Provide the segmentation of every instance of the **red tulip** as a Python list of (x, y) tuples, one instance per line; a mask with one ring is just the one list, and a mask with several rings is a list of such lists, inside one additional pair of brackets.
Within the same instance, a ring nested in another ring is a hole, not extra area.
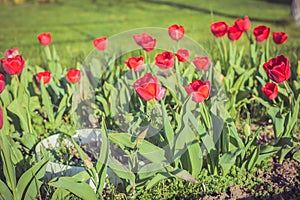
[(244, 16), (244, 18), (242, 19), (236, 19), (234, 22), (235, 26), (241, 31), (243, 31), (241, 32), (247, 31), (249, 30), (251, 26), (250, 21), (248, 17), (249, 16)]
[(16, 56), (17, 55), (19, 55), (19, 49), (18, 48), (14, 48), (12, 49), (7, 49), (5, 53), (7, 59), (8, 58), (12, 58)]
[(208, 56), (195, 56), (194, 61), (193, 59), (193, 63), (197, 69), (202, 70), (207, 70), (211, 64), (211, 60), (210, 59)]
[(271, 59), (269, 61), (263, 64), (263, 67), (266, 72), (268, 77), (272, 80), (277, 83), (279, 83), (283, 82), (289, 78), (291, 74), (290, 65), (289, 59), (282, 55), (281, 55)]
[(139, 79), (134, 83), (134, 87), (137, 93), (140, 97), (146, 101), (148, 101), (152, 99), (160, 100), (165, 96), (166, 90), (166, 89), (161, 86), (158, 81), (157, 77), (153, 75), (150, 73), (146, 73), (143, 77)]
[(125, 63), (128, 67), (131, 70), (135, 70), (133, 71), (140, 72), (142, 70), (144, 63), (144, 59), (141, 55), (140, 57), (134, 57), (128, 58), (128, 59)]
[(100, 51), (103, 51), (107, 49), (108, 45), (108, 41), (106, 37), (104, 36), (93, 40), (93, 43), (94, 47)]
[(172, 68), (174, 65), (174, 58), (172, 53), (170, 52), (164, 52), (162, 53), (157, 55), (155, 59), (156, 59), (155, 65), (156, 64), (159, 68), (163, 69)]
[(186, 49), (179, 49), (175, 54), (175, 55), (177, 58), (179, 62), (184, 62), (188, 61), (189, 57), (189, 51)]
[(228, 25), (224, 22), (214, 22), (216, 23), (212, 23), (210, 26), (210, 29), (214, 36), (218, 38), (218, 37), (222, 37), (226, 34), (228, 29)]
[(1, 60), (2, 66), (5, 72), (10, 75), (19, 74), (22, 72), (25, 62), (25, 60), (19, 55), (14, 56), (16, 57), (10, 58), (2, 58)]
[(3, 114), (1, 106), (0, 108), (0, 129), (2, 129), (3, 125)]
[(2, 93), (5, 88), (5, 79), (4, 75), (0, 73), (0, 95)]
[(185, 30), (184, 31), (184, 26), (175, 24), (174, 24), (168, 27), (168, 29), (169, 36), (170, 36), (172, 40), (176, 40), (177, 41), (181, 40), (184, 36)]
[(228, 38), (233, 41), (235, 41), (239, 39), (242, 35), (243, 31), (240, 31), (238, 27), (236, 26), (230, 26), (232, 27), (228, 27)]
[(192, 95), (192, 100), (198, 103), (201, 102), (202, 102), (209, 97), (210, 91), (210, 82), (208, 81), (194, 80), (194, 81), (185, 87), (185, 89), (188, 94), (188, 95)]
[(51, 44), (52, 40), (51, 34), (49, 33), (42, 33), (37, 36), (39, 37), (37, 37), (41, 45), (47, 46)]
[(73, 68), (73, 69), (68, 70), (66, 76), (67, 81), (73, 84), (79, 82), (81, 78), (81, 71), (77, 69)]
[(271, 100), (275, 99), (277, 97), (278, 93), (278, 88), (277, 84), (273, 83), (269, 83), (269, 82), (265, 84), (261, 89), (264, 94)]
[(140, 33), (142, 34), (133, 35), (133, 38), (137, 44), (143, 48), (146, 52), (150, 52), (151, 51), (155, 48), (156, 44), (156, 39), (151, 37), (149, 34), (145, 33)]
[(266, 40), (269, 36), (270, 32), (270, 28), (263, 25), (260, 25), (258, 26), (253, 29), (253, 33), (257, 42), (262, 42)]
[(43, 71), (45, 72), (41, 72), (37, 73), (36, 78), (37, 82), (38, 82), (40, 83), (43, 79), (43, 83), (46, 84), (47, 84), (51, 81), (52, 77), (51, 73), (48, 71)]
[(286, 33), (282, 32), (273, 32), (273, 40), (275, 44), (284, 44), (288, 37), (288, 35)]

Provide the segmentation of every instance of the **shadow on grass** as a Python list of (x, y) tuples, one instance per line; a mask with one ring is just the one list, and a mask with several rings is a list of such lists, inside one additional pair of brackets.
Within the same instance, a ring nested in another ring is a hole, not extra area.
[(293, 0), (256, 0), (259, 1), (265, 1), (269, 3), (283, 4), (290, 5), (291, 5), (292, 1)]
[[(171, 1), (167, 1), (149, 0), (141, 0), (148, 3), (163, 5), (166, 5), (184, 9), (187, 9), (203, 13), (207, 14), (211, 14), (212, 12), (211, 10), (204, 8), (197, 7), (180, 3), (176, 3)], [(265, 23), (270, 23), (278, 25), (286, 25), (290, 22), (287, 20), (273, 20), (261, 18), (255, 18), (251, 17), (252, 22), (253, 21)], [(213, 14), (216, 15), (223, 17), (234, 18), (234, 19), (237, 18), (244, 17), (242, 16), (234, 15), (217, 11), (213, 11)], [(268, 1), (272, 1), (270, 0), (265, 0)], [(276, 0), (278, 1), (280, 1), (280, 0)], [(285, 0), (282, 0), (283, 1)]]

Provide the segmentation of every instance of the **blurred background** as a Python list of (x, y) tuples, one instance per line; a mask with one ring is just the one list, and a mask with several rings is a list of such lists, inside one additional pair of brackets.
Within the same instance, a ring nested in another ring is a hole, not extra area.
[[(289, 38), (282, 48), (283, 52), (287, 51), (296, 58), (300, 58), (300, 27), (296, 25), (291, 14), (292, 12), (291, 5), (293, 0), (187, 0), (183, 1), (179, 0), (70, 0), (0, 0), (0, 57), (4, 57), (5, 50), (9, 48), (18, 47), (23, 56), (32, 63), (37, 64), (41, 64), (40, 56), (42, 49), (37, 39), (38, 34), (44, 32), (51, 32), (53, 42), (64, 66), (67, 67), (74, 66), (77, 62), (81, 62), (93, 49), (92, 40), (98, 37), (105, 36), (109, 37), (115, 34), (135, 28), (150, 27), (159, 27), (166, 28), (173, 23), (184, 25), (187, 35), (198, 42), (211, 53), (214, 51), (214, 38), (210, 31), (209, 25), (213, 22), (221, 20), (226, 22), (232, 26), (235, 19), (248, 15), (251, 21), (251, 31), (256, 25), (263, 24), (271, 27), (271, 32), (276, 31), (283, 31), (289, 34)], [(249, 44), (245, 35), (236, 43), (243, 45)]]

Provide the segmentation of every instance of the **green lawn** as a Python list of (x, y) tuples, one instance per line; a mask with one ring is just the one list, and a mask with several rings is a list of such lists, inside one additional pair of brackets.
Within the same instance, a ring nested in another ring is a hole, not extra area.
[[(296, 57), (300, 57), (300, 28), (293, 25), (290, 15), (290, 4), (285, 4), (271, 3), (266, 0), (190, 0), (183, 1), (177, 0), (112, 0), (108, 1), (100, 0), (60, 0), (59, 4), (47, 4), (29, 3), (21, 5), (1, 5), (0, 20), (0, 57), (4, 56), (5, 49), (15, 47), (19, 47), (22, 53), (26, 59), (30, 59), (36, 64), (38, 64), (41, 50), (36, 37), (39, 32), (51, 32), (53, 36), (53, 41), (64, 65), (74, 65), (78, 61), (82, 61), (93, 48), (92, 41), (94, 38), (102, 36), (110, 36), (131, 29), (145, 27), (167, 27), (171, 24), (176, 23), (184, 25), (186, 30), (186, 34), (200, 43), (205, 47), (209, 47), (208, 43), (212, 41), (213, 37), (210, 32), (209, 27), (210, 23), (219, 20), (223, 20), (231, 24), (235, 18), (248, 15), (252, 21), (252, 27), (261, 24), (265, 24), (271, 27), (272, 31), (286, 31), (289, 35), (288, 42), (284, 45), (286, 50), (290, 49)], [(242, 43), (246, 41), (245, 35), (238, 43)]]

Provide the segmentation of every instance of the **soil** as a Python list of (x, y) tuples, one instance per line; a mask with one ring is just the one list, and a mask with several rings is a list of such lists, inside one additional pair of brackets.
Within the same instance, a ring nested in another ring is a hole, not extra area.
[[(253, 200), (260, 199), (285, 200), (300, 199), (300, 179), (299, 175), (300, 171), (300, 166), (298, 162), (294, 160), (284, 160), (282, 164), (278, 163), (278, 161), (275, 157), (272, 162), (272, 166), (271, 170), (260, 171), (259, 169), (257, 172), (257, 176), (263, 180), (261, 184), (256, 186), (254, 190), (256, 194), (267, 190), (269, 195), (268, 197), (258, 197), (257, 195), (253, 195), (253, 190), (252, 192), (245, 188), (241, 188), (238, 186), (233, 186), (229, 187), (227, 192), (222, 193), (214, 195), (207, 195), (203, 197), (204, 200), (235, 199)], [(276, 194), (275, 195), (275, 190), (282, 192)]]

